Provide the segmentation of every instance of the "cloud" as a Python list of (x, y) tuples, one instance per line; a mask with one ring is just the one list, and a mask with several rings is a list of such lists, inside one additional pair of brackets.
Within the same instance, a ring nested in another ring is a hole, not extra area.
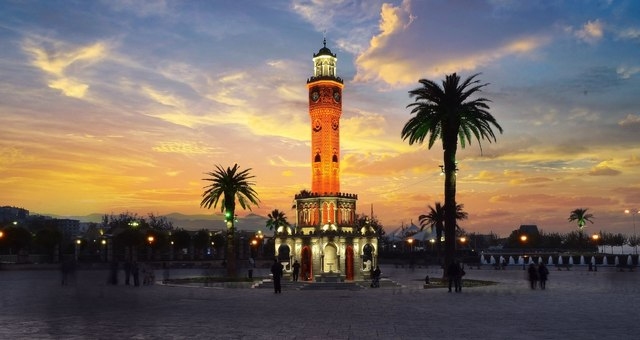
[(48, 87), (55, 89), (60, 90), (65, 96), (77, 98), (83, 98), (85, 95), (89, 87), (89, 85), (81, 83), (73, 79), (69, 78), (59, 78), (49, 82)]
[(198, 143), (181, 142), (175, 141), (177, 142), (161, 142), (152, 148), (152, 150), (157, 152), (164, 153), (195, 154), (210, 154), (215, 153), (216, 150), (214, 148), (203, 146)]
[(618, 122), (618, 125), (623, 127), (630, 126), (635, 126), (640, 125), (640, 114), (628, 114), (626, 117)]
[[(108, 48), (105, 42), (98, 42), (85, 46), (73, 48), (62, 42), (58, 42), (36, 41), (36, 39), (26, 39), (22, 45), (23, 50), (31, 56), (31, 64), (35, 67), (43, 71), (51, 77), (48, 83), (48, 87), (59, 90), (66, 96), (77, 98), (83, 98), (88, 90), (89, 85), (79, 79), (82, 74), (82, 70), (90, 65), (103, 59), (107, 56)], [(78, 77), (69, 76), (70, 73)]]
[[(486, 43), (482, 48), (461, 52), (451, 52), (438, 55), (443, 52), (434, 52), (432, 43), (423, 43), (407, 49), (406, 44), (413, 44), (416, 35), (422, 35), (417, 31), (429, 28), (411, 24), (418, 18), (412, 14), (410, 2), (405, 0), (400, 6), (395, 7), (389, 4), (383, 4), (380, 14), (379, 33), (370, 40), (368, 48), (356, 58), (357, 73), (353, 80), (359, 82), (380, 81), (393, 86), (399, 86), (414, 83), (418, 75), (430, 77), (435, 77), (450, 73), (464, 71), (472, 71), (510, 56), (529, 55), (552, 40), (547, 35), (525, 35), (518, 37), (506, 37), (494, 47)], [(430, 55), (430, 62), (425, 62), (424, 55)]]
[(169, 13), (169, 9), (166, 0), (148, 0), (144, 1), (132, 0), (109, 0), (107, 1), (103, 1), (104, 4), (111, 7), (116, 11), (127, 12), (133, 13), (140, 17), (161, 16)]
[(44, 71), (60, 77), (64, 75), (65, 70), (74, 63), (77, 65), (82, 63), (89, 64), (98, 61), (106, 56), (107, 50), (106, 44), (102, 42), (98, 42), (90, 45), (69, 50), (69, 47), (60, 42), (54, 42), (50, 48), (46, 48), (32, 39), (28, 39), (23, 42), (23, 50), (32, 55), (32, 65)]
[(603, 162), (590, 169), (587, 175), (592, 176), (616, 176), (622, 173), (621, 172), (621, 171), (610, 168), (605, 162)]
[(619, 66), (616, 71), (619, 76), (623, 79), (627, 79), (629, 78), (640, 71), (640, 66), (630, 66), (632, 67), (624, 66)]
[(626, 39), (633, 40), (640, 39), (640, 29), (636, 28), (628, 28), (618, 32), (618, 37), (622, 39)]
[(585, 42), (590, 44), (594, 44), (603, 38), (604, 34), (604, 25), (598, 18), (594, 21), (589, 21), (585, 24), (583, 26), (580, 30), (575, 31), (574, 34), (577, 38)]

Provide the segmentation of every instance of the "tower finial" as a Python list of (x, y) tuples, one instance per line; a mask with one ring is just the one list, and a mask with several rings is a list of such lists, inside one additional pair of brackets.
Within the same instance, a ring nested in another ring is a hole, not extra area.
[(326, 47), (326, 28), (323, 32), (323, 46)]

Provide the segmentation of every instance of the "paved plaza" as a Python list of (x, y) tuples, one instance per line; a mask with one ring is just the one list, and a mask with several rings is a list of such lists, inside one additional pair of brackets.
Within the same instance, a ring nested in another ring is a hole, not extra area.
[[(110, 286), (106, 284), (107, 270), (78, 270), (74, 285), (60, 286), (60, 272), (52, 270), (0, 270), (0, 339), (372, 339), (640, 339), (640, 275), (636, 272), (619, 272), (612, 268), (599, 268), (598, 272), (588, 272), (586, 268), (576, 267), (570, 271), (551, 271), (547, 290), (530, 290), (522, 268), (511, 267), (507, 270), (467, 269), (465, 278), (497, 281), (496, 285), (472, 288), (464, 287), (462, 293), (448, 293), (446, 289), (423, 289), (424, 276), (438, 277), (442, 274), (438, 268), (400, 268), (382, 265), (383, 276), (400, 284), (376, 289), (348, 290), (298, 290), (285, 286), (282, 294), (274, 294), (272, 289), (171, 286)], [(172, 277), (194, 275), (190, 271), (172, 270)], [(256, 271), (254, 275), (265, 275), (265, 271)]]

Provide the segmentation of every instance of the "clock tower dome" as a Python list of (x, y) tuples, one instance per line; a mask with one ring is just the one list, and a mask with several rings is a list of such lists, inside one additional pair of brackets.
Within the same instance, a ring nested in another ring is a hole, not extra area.
[(334, 193), (340, 192), (340, 119), (342, 112), (342, 98), (343, 80), (337, 76), (337, 58), (326, 45), (326, 38), (322, 47), (317, 53), (313, 55), (314, 73), (307, 81), (307, 87), (309, 94), (309, 110), (311, 125), (311, 134), (312, 192), (321, 194)]

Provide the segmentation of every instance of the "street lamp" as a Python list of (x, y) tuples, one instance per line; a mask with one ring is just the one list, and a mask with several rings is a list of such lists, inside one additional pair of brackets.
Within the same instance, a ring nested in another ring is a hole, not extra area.
[(522, 243), (522, 255), (523, 265), (522, 269), (525, 270), (525, 249), (524, 247), (527, 240), (527, 235), (522, 235), (520, 236), (520, 240)]
[(152, 251), (153, 253), (152, 245), (155, 239), (153, 235), (149, 235), (147, 238), (148, 243), (149, 245), (148, 256), (148, 260), (151, 261), (152, 259)]
[[(634, 241), (636, 237), (635, 216), (635, 215), (639, 213), (640, 211), (637, 209), (626, 209), (624, 212), (627, 214), (631, 214), (632, 216), (634, 234)], [(633, 248), (635, 248), (635, 253), (637, 256), (637, 245)]]
[(409, 245), (409, 250), (411, 253), (412, 249), (412, 245), (414, 240), (413, 238), (409, 238), (408, 240), (407, 238), (407, 241)]
[[(598, 241), (600, 237), (600, 235), (598, 234), (594, 234), (593, 233), (592, 238), (596, 246), (596, 255), (598, 252)], [(593, 265), (595, 271), (597, 271), (597, 265), (596, 267), (597, 262), (594, 256), (594, 260)], [(593, 270), (591, 269), (592, 265), (590, 261), (589, 266), (589, 271)]]

